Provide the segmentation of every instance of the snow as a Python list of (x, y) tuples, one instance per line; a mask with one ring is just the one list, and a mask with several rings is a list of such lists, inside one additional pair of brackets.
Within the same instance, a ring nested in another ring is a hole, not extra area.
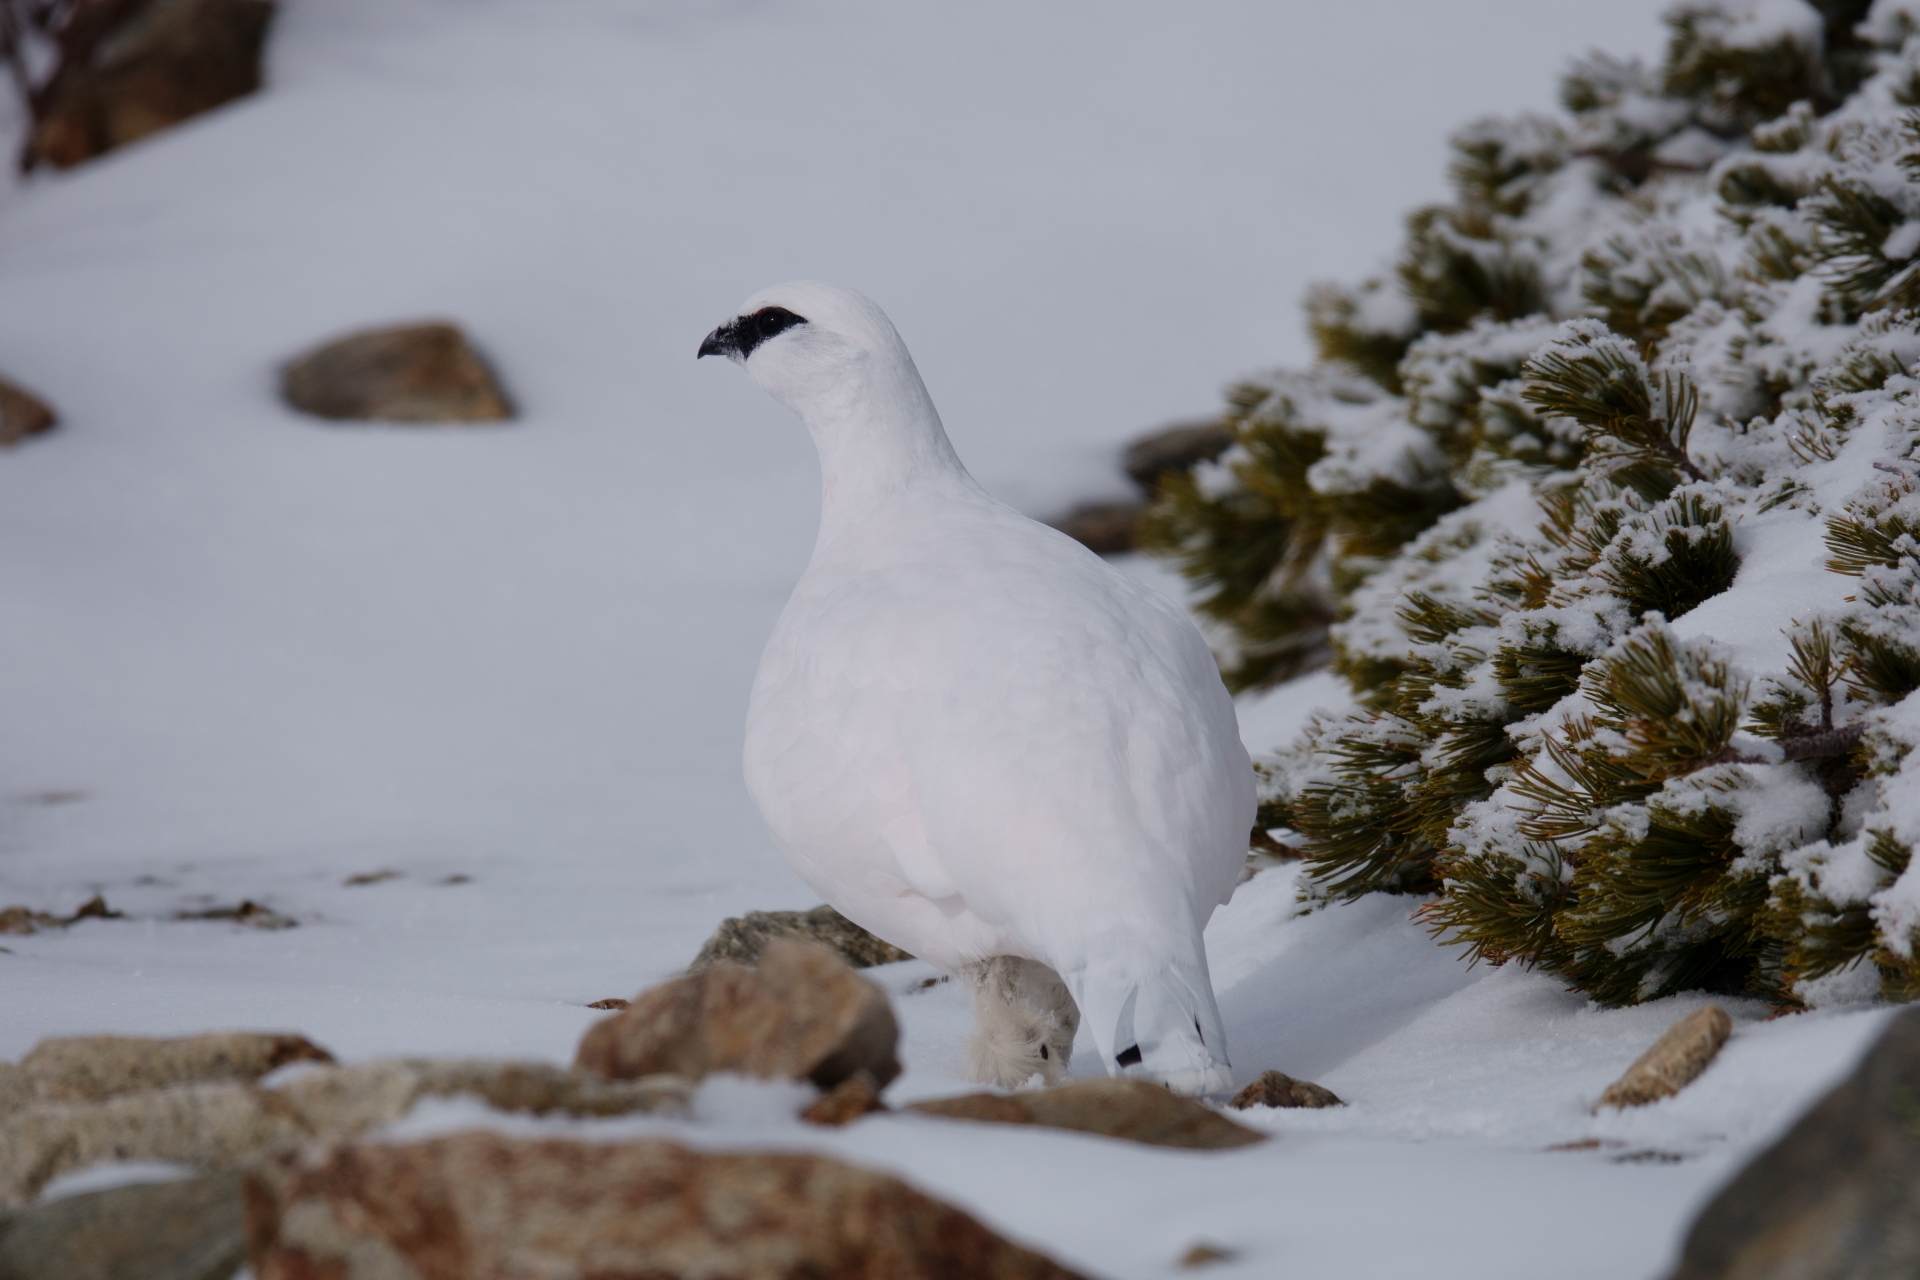
[[(568, 1058), (597, 998), (628, 995), (683, 965), (722, 916), (815, 901), (776, 859), (739, 783), (740, 730), (754, 662), (809, 547), (818, 492), (805, 434), (743, 381), (691, 359), (699, 338), (749, 289), (808, 274), (869, 291), (900, 323), (967, 462), (989, 488), (1039, 515), (1118, 484), (1113, 449), (1129, 433), (1212, 407), (1222, 382), (1305, 354), (1296, 304), (1309, 278), (1359, 275), (1395, 238), (1403, 210), (1440, 194), (1446, 132), (1481, 112), (1546, 106), (1567, 53), (1657, 46), (1656, 4), (1521, 0), (1283, 6), (1224, 0), (1185, 6), (583, 0), (287, 0), (273, 41), (270, 92), (76, 171), (0, 191), (0, 370), (53, 400), (63, 428), (0, 458), (0, 901), (68, 913), (97, 890), (123, 915), (0, 942), (0, 1056), (16, 1058), (46, 1034), (296, 1028), (350, 1061), (400, 1053)], [(1214, 919), (1208, 944), (1239, 1079), (1272, 1066), (1329, 1086), (1349, 1108), (1248, 1115), (1276, 1140), (1238, 1153), (1194, 1154), (897, 1116), (826, 1134), (793, 1122), (794, 1092), (715, 1081), (692, 1122), (630, 1122), (715, 1146), (809, 1146), (892, 1168), (1098, 1276), (1163, 1276), (1197, 1239), (1239, 1251), (1210, 1275), (1653, 1277), (1701, 1199), (1857, 1058), (1885, 1014), (1838, 1009), (1773, 1021), (1744, 1003), (1724, 1057), (1686, 1094), (1637, 1112), (1589, 1116), (1591, 1101), (1695, 996), (1602, 1012), (1536, 974), (1464, 966), (1390, 897), (1296, 915), (1292, 868), (1256, 875)], [(440, 314), (459, 319), (496, 360), (526, 416), (505, 428), (431, 430), (317, 426), (276, 404), (277, 362), (344, 328)], [(907, 1070), (893, 1099), (956, 1091), (966, 994), (917, 961), (876, 971), (903, 1016)], [(1243, 703), (1242, 735), (1262, 755), (1341, 696), (1322, 675)], [(246, 898), (299, 921), (275, 932), (175, 915)], [(1811, 572), (1812, 547), (1746, 557), (1745, 574)], [(1728, 622), (1775, 646), (1775, 619)]]

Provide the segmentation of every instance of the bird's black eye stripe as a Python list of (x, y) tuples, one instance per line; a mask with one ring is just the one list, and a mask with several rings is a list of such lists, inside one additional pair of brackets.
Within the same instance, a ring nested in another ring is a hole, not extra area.
[(748, 356), (762, 343), (792, 327), (807, 323), (804, 317), (778, 306), (769, 306), (736, 320), (735, 343), (742, 357)]

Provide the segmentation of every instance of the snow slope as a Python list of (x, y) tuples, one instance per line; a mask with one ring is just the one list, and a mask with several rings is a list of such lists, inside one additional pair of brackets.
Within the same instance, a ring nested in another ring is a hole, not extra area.
[[(618, 3), (584, 0), (288, 0), (274, 43), (271, 92), (88, 167), (0, 193), (0, 370), (46, 393), (67, 423), (0, 460), (0, 901), (68, 911), (96, 889), (128, 917), (7, 941), (0, 957), (0, 1057), (53, 1033), (293, 1026), (349, 1057), (404, 1052), (567, 1057), (596, 997), (627, 994), (682, 965), (722, 915), (811, 901), (772, 853), (738, 782), (739, 729), (754, 661), (812, 537), (815, 473), (804, 433), (730, 370), (693, 364), (698, 338), (755, 286), (804, 274), (847, 281), (879, 298), (907, 334), (961, 451), (988, 485), (1038, 514), (1116, 486), (1113, 444), (1168, 417), (1209, 410), (1222, 380), (1301, 350), (1296, 299), (1308, 278), (1358, 275), (1392, 239), (1399, 210), (1438, 193), (1445, 131), (1476, 112), (1545, 104), (1559, 62), (1587, 45), (1650, 49), (1655, 5), (1534, 0), (1309, 4)], [(1164, 1275), (1195, 1238), (1243, 1251), (1212, 1274), (1540, 1276), (1655, 1274), (1697, 1199), (1859, 1052), (1878, 1015), (1816, 1015), (1766, 1023), (1748, 1006), (1726, 1058), (1687, 1096), (1632, 1116), (1589, 1119), (1583, 1107), (1689, 1000), (1602, 1014), (1528, 974), (1467, 971), (1385, 900), (1292, 920), (1289, 871), (1253, 879), (1209, 934), (1238, 1073), (1279, 1066), (1351, 1098), (1346, 1111), (1268, 1116), (1281, 1141), (1223, 1157), (1122, 1150), (1089, 1139), (886, 1120), (830, 1137), (798, 1131), (777, 1107), (714, 1104), (727, 1121), (701, 1140), (820, 1144), (893, 1166), (1099, 1275)], [(438, 431), (320, 427), (276, 404), (276, 362), (345, 327), (441, 313), (459, 318), (493, 354), (527, 413), (514, 427)], [(907, 1021), (905, 1096), (952, 1089), (965, 1001), (916, 963), (884, 971)], [(171, 917), (250, 897), (300, 921), (282, 932)], [(1285, 690), (1249, 710), (1248, 738), (1264, 751), (1304, 710)], [(1624, 1145), (1543, 1154), (1587, 1137)]]

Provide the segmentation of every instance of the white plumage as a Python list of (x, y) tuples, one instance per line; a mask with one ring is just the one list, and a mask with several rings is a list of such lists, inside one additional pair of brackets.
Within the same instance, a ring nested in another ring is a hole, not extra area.
[[(794, 282), (757, 293), (700, 348), (740, 360), (755, 383), (798, 413), (816, 441), (823, 472), (822, 516), (815, 550), (767, 646), (752, 693), (745, 745), (746, 783), (779, 848), (810, 886), (851, 919), (915, 955), (974, 977), (983, 1016), (970, 1057), (976, 1072), (1008, 1085), (1035, 1071), (1058, 1078), (1074, 1011), (1048, 995), (1053, 969), (1064, 982), (1110, 1074), (1141, 1074), (1187, 1093), (1219, 1092), (1232, 1083), (1202, 940), (1203, 925), (1236, 885), (1256, 807), (1251, 767), (1209, 648), (1186, 615), (1062, 534), (1026, 518), (984, 492), (959, 462), (908, 352), (884, 313), (861, 295), (831, 286)], [(983, 963), (1002, 955), (1040, 964)]]

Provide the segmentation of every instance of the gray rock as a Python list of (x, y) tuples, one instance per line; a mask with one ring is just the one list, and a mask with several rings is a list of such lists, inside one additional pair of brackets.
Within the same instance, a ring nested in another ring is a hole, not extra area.
[(4, 379), (0, 379), (0, 448), (12, 446), (31, 436), (51, 430), (58, 423), (55, 413), (46, 403), (26, 389)]
[(294, 360), (283, 371), (282, 391), (286, 402), (297, 410), (327, 419), (421, 423), (496, 422), (514, 417), (513, 408), (491, 369), (457, 326), (442, 321), (359, 332), (334, 340)]
[(1852, 1074), (1802, 1117), (1780, 1141), (1758, 1155), (1706, 1205), (1689, 1231), (1679, 1264), (1668, 1280), (1909, 1280), (1920, 1275), (1920, 1008), (1902, 1012)]
[(206, 1171), (228, 1170), (313, 1141), (340, 1141), (403, 1117), (424, 1096), (476, 1096), (496, 1109), (598, 1116), (644, 1112), (684, 1115), (689, 1111), (691, 1083), (677, 1079), (608, 1080), (539, 1063), (468, 1061), (386, 1060), (362, 1064), (318, 1067), (271, 1090), (240, 1082), (196, 1083), (115, 1095), (102, 1101), (53, 1103), (28, 1107), (0, 1120), (0, 1205), (27, 1203), (52, 1179), (109, 1160), (171, 1161)]
[(1139, 522), (1145, 511), (1144, 504), (1127, 502), (1085, 503), (1052, 523), (1054, 527), (1100, 555), (1122, 554), (1134, 550), (1137, 544)]
[(77, 64), (63, 65), (50, 82), (28, 145), (27, 163), (67, 168), (258, 90), (262, 82), (262, 51), (275, 6), (269, 0), (158, 0), (113, 32)]
[(901, 1071), (896, 1054), (899, 1029), (884, 990), (860, 977), (827, 946), (793, 937), (777, 937), (768, 943), (756, 968), (719, 963), (640, 993), (626, 1008), (591, 1026), (580, 1041), (575, 1067), (614, 1080), (666, 1073), (697, 1080), (713, 1072), (728, 1071), (769, 1079), (806, 1079), (827, 1090), (861, 1070), (870, 1075), (876, 1088), (885, 1088)]
[(1217, 458), (1232, 445), (1234, 438), (1231, 428), (1218, 419), (1201, 422), (1178, 424), (1140, 437), (1130, 444), (1123, 455), (1123, 468), (1148, 497), (1154, 496), (1161, 477), (1171, 472), (1184, 471)]
[(0, 1214), (0, 1280), (228, 1280), (245, 1260), (244, 1217), (240, 1174), (228, 1173), (196, 1179), (125, 1186), (64, 1198), (51, 1204)]
[(724, 962), (750, 966), (756, 964), (769, 942), (778, 937), (796, 937), (818, 942), (836, 951), (847, 964), (857, 969), (911, 959), (910, 953), (888, 943), (846, 918), (829, 905), (822, 905), (807, 911), (751, 911), (742, 917), (725, 919), (689, 965), (689, 972), (696, 972)]

